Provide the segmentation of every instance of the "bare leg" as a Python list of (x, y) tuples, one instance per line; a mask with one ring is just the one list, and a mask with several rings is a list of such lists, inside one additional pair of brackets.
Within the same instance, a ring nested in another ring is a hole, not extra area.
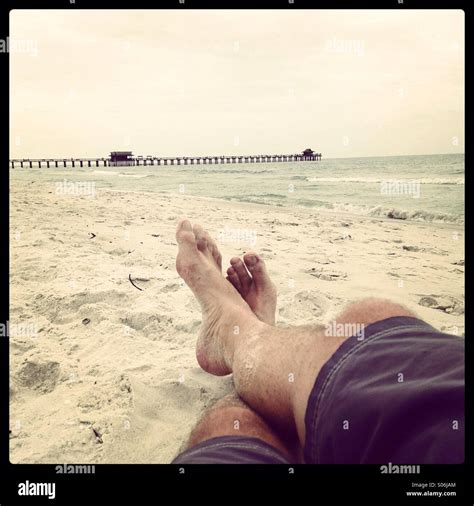
[(276, 449), (291, 462), (296, 462), (299, 458), (299, 447), (295, 448), (283, 442), (266, 422), (261, 417), (245, 403), (240, 398), (235, 392), (226, 396), (207, 409), (203, 416), (192, 431), (184, 449), (187, 449), (207, 440), (217, 437), (224, 436), (244, 436), (257, 438), (269, 444)]
[[(324, 364), (347, 337), (328, 335), (324, 326), (311, 326), (282, 329), (271, 326), (259, 320), (235, 289), (222, 275), (217, 247), (207, 233), (199, 226), (192, 227), (187, 219), (178, 224), (177, 237), (179, 248), (176, 264), (178, 272), (193, 291), (202, 308), (203, 323), (197, 345), (197, 358), (202, 368), (213, 374), (227, 374), (233, 371), (235, 388), (241, 398), (274, 425), (284, 430), (297, 432), (301, 444), (304, 444), (305, 434), (304, 418), (308, 399), (316, 377)], [(415, 316), (404, 307), (386, 300), (368, 299), (351, 305), (336, 319), (337, 323), (365, 325), (393, 316)]]
[[(291, 430), (291, 425), (296, 430), (302, 447), (305, 440), (305, 429), (304, 420), (309, 397), (320, 369), (348, 336), (338, 336), (328, 335), (326, 325), (297, 327), (286, 329), (266, 326), (259, 329), (257, 337), (236, 340), (232, 364), (235, 388), (243, 399), (279, 427)], [(404, 307), (386, 300), (372, 299), (364, 299), (348, 306), (333, 323), (366, 326), (377, 321), (394, 316), (416, 316)]]

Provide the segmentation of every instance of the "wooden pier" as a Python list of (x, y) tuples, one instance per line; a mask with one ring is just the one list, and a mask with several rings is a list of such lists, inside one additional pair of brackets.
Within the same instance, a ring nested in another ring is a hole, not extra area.
[(194, 165), (252, 163), (287, 162), (316, 161), (320, 161), (322, 157), (321, 153), (316, 153), (308, 148), (301, 153), (293, 154), (251, 155), (243, 155), (231, 156), (225, 155), (197, 157), (175, 157), (133, 156), (131, 152), (112, 152), (110, 157), (104, 158), (62, 158), (40, 159), (10, 159), (11, 168), (33, 168), (70, 167), (75, 168), (117, 166)]

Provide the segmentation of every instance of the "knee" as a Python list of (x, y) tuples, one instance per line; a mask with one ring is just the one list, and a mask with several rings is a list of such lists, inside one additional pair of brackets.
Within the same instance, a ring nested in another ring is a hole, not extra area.
[(201, 419), (191, 433), (188, 443), (188, 447), (193, 446), (205, 440), (216, 437), (238, 435), (252, 435), (261, 429), (262, 421), (259, 416), (239, 399), (234, 396), (227, 396), (222, 399), (206, 410)]
[(276, 448), (286, 455), (287, 451), (286, 447), (277, 435), (262, 417), (248, 406), (235, 395), (230, 395), (220, 400), (207, 410), (201, 419), (191, 433), (185, 448), (189, 448), (209, 439), (225, 436), (243, 436), (257, 438), (267, 443)]
[(387, 299), (371, 298), (367, 298), (352, 303), (346, 307), (336, 320), (341, 323), (358, 323), (368, 325), (372, 323), (392, 317), (403, 316), (416, 317), (416, 314), (411, 311), (403, 305), (393, 302)]

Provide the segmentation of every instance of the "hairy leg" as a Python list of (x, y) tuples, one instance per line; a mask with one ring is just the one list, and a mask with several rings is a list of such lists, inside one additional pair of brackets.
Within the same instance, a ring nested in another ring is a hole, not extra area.
[(330, 326), (307, 326), (284, 329), (267, 326), (260, 328), (257, 337), (253, 336), (248, 339), (236, 340), (232, 364), (235, 388), (241, 397), (250, 405), (280, 428), (296, 430), (301, 444), (305, 442), (305, 428), (304, 421), (308, 400), (318, 374), (325, 363), (349, 335), (332, 335), (327, 329), (335, 328), (339, 324), (346, 324), (350, 326), (367, 326), (372, 323), (394, 316), (417, 316), (404, 307), (386, 300), (374, 299), (365, 299), (349, 305)]
[(283, 441), (262, 417), (253, 410), (234, 392), (219, 400), (206, 410), (204, 414), (192, 431), (184, 449), (190, 448), (204, 441), (221, 436), (244, 436), (257, 438), (267, 443), (278, 450), (291, 462), (295, 462), (301, 458), (299, 447), (294, 441)]

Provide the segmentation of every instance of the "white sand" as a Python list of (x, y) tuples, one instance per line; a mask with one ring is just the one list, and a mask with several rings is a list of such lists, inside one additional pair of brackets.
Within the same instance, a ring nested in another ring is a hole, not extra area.
[[(214, 377), (200, 370), (193, 354), (201, 315), (192, 294), (177, 275), (174, 266), (177, 249), (174, 234), (177, 218), (184, 215), (206, 227), (215, 237), (223, 227), (255, 230), (257, 235), (255, 250), (263, 255), (279, 291), (279, 325), (329, 322), (348, 301), (367, 296), (386, 297), (403, 303), (438, 329), (464, 332), (464, 266), (454, 264), (464, 259), (464, 231), (452, 226), (379, 219), (217, 201), (179, 195), (163, 195), (99, 190), (96, 197), (55, 195), (54, 185), (15, 181), (11, 189), (11, 298), (10, 323), (36, 325), (38, 336), (19, 334), (11, 337), (11, 392), (10, 441), (12, 463), (169, 463), (208, 403), (230, 391), (232, 379)], [(225, 266), (232, 257), (251, 249), (247, 243), (220, 244)], [(435, 297), (438, 309), (418, 305), (423, 296)], [(138, 290), (128, 281), (129, 273), (143, 291)], [(94, 436), (92, 425), (102, 436), (102, 444)], [(417, 247), (418, 251), (405, 250), (402, 246)]]

